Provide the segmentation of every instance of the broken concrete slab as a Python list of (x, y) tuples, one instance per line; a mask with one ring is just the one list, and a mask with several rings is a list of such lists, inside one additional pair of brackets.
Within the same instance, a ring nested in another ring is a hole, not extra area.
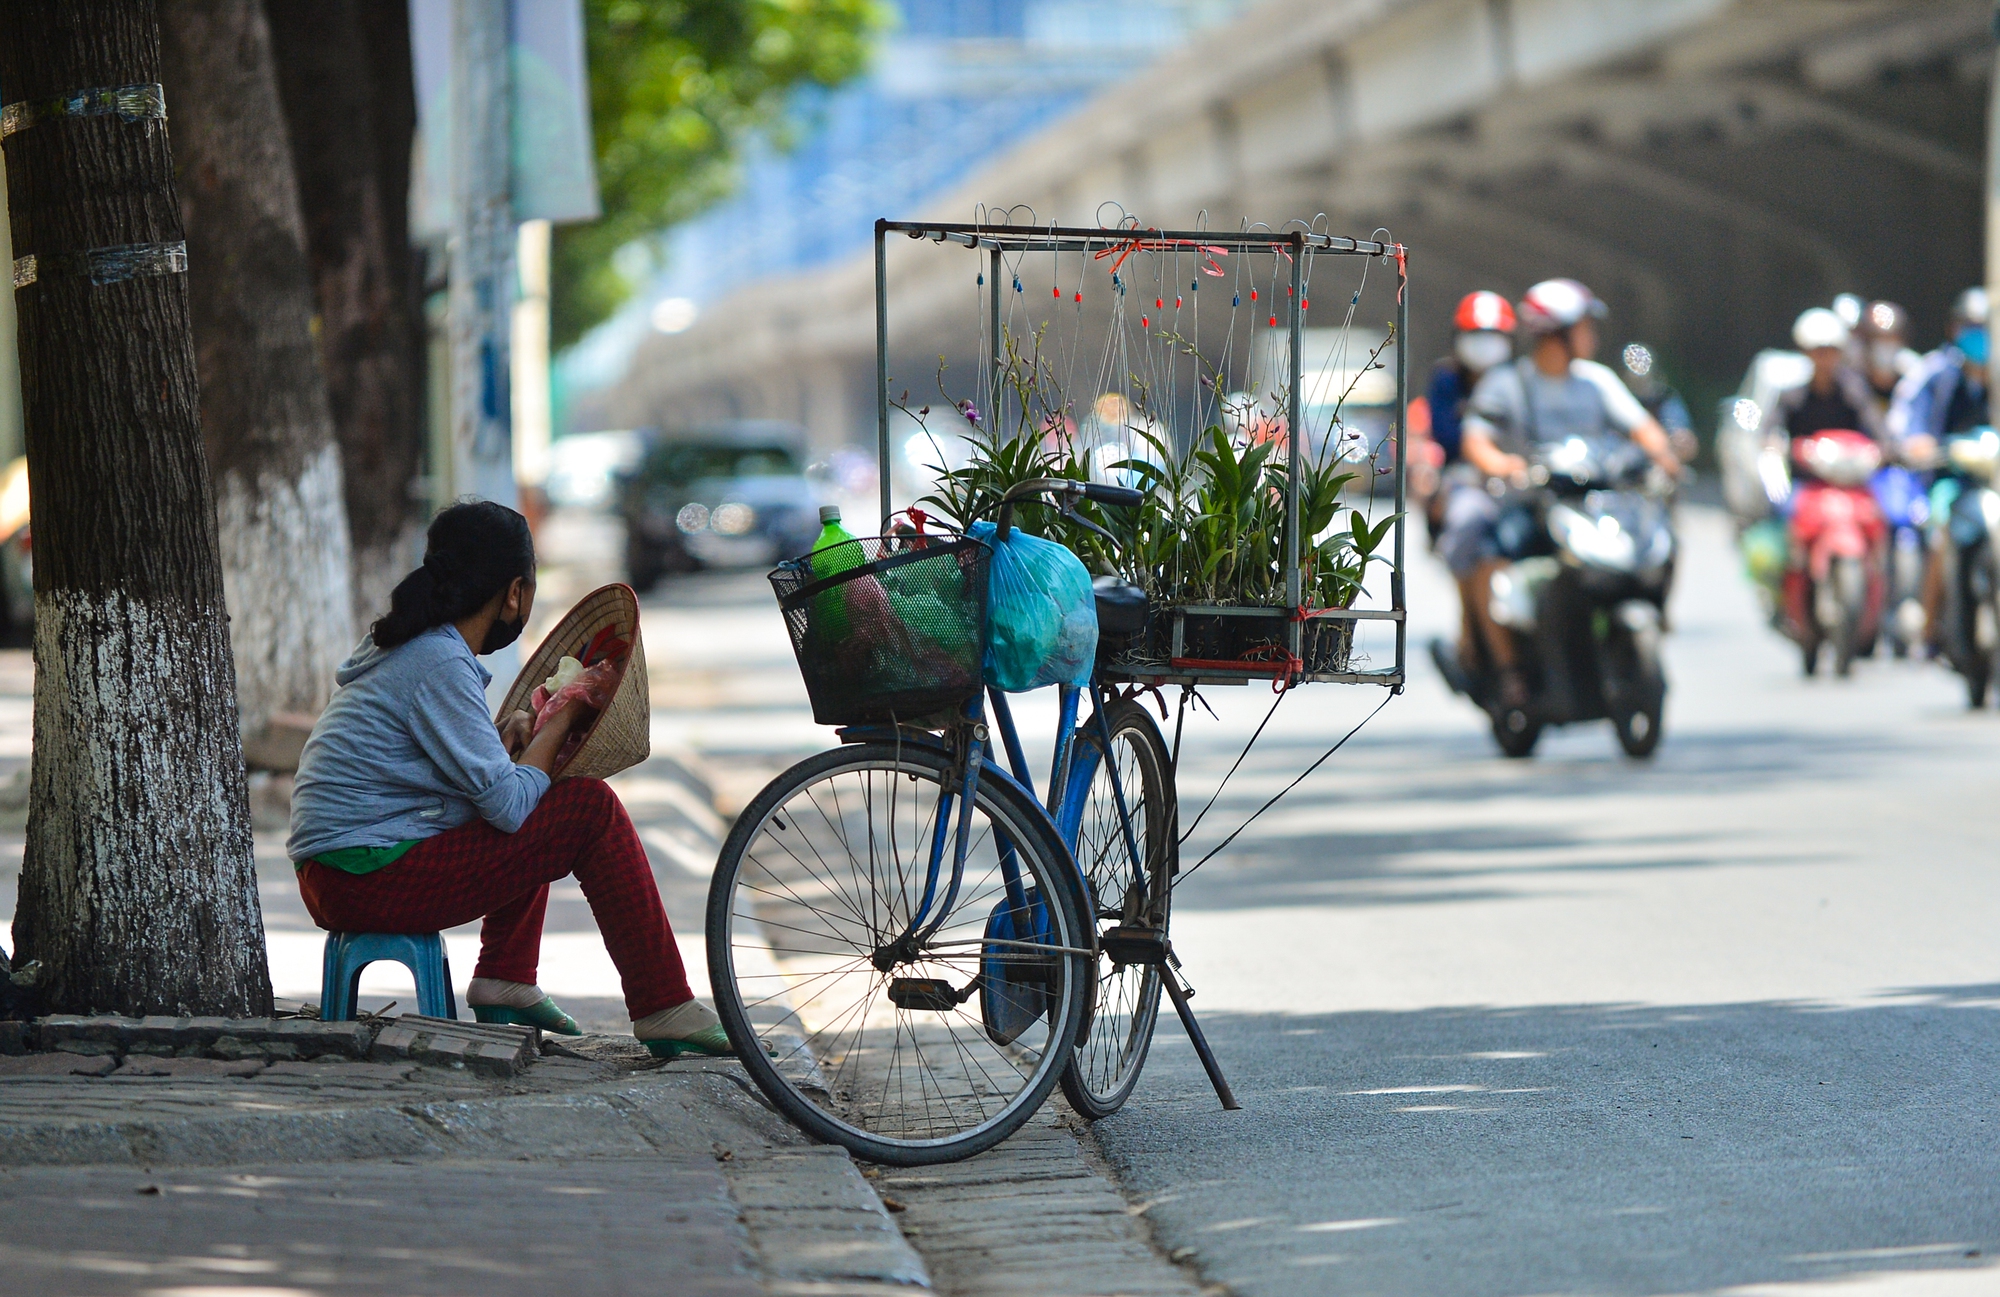
[(473, 1023), (403, 1014), (381, 1029), (370, 1048), (369, 1057), (378, 1062), (412, 1061), (435, 1066), (462, 1068), (485, 1076), (515, 1077), (540, 1056), (540, 1032), (538, 1028)]
[(327, 1022), (299, 1019), (146, 1016), (137, 1018), (108, 1015), (52, 1015), (32, 1022), (30, 1035), (37, 1049), (85, 1054), (110, 1053), (118, 1055), (253, 1057), (271, 1059), (309, 1058), (330, 1055), (365, 1058), (376, 1032), (373, 1022)]
[(75, 1076), (102, 1077), (119, 1064), (117, 1058), (108, 1054), (80, 1055), (64, 1052), (60, 1053), (0, 1056), (0, 1080), (15, 1078)]
[(133, 1054), (111, 1075), (122, 1077), (229, 1077), (244, 1078), (256, 1075), (265, 1069), (266, 1064), (258, 1059), (237, 1060), (200, 1058), (155, 1057)]

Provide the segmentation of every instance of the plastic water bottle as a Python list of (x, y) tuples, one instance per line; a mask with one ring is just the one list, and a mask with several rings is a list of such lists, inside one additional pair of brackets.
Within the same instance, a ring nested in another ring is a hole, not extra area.
[[(867, 560), (863, 548), (857, 540), (841, 526), (840, 508), (835, 505), (825, 505), (818, 511), (823, 527), (808, 558), (813, 579), (819, 580), (863, 566)], [(830, 640), (844, 639), (850, 629), (845, 585), (823, 593), (814, 600), (814, 620), (819, 623), (819, 631)]]

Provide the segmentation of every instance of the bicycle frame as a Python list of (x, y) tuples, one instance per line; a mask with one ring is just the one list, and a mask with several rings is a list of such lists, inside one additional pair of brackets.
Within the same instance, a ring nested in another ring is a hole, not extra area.
[[(852, 727), (837, 731), (843, 741), (890, 740), (945, 751), (964, 761), (965, 771), (959, 792), (942, 792), (932, 836), (922, 896), (906, 931), (884, 949), (907, 952), (920, 946), (951, 911), (962, 883), (979, 780), (989, 775), (1009, 783), (1035, 802), (1032, 776), (1006, 696), (996, 689), (968, 702), (959, 726), (971, 739), (954, 744), (950, 737), (878, 726)], [(1059, 710), (1048, 796), (1037, 803), (1069, 853), (1068, 866), (1093, 915), (1099, 908), (1091, 879), (1074, 857), (1090, 771), (1075, 767), (1072, 760), (1083, 688), (1060, 685)], [(1033, 915), (1038, 903), (1023, 890), (1012, 844), (999, 843), (1000, 866), (1010, 908)], [(1139, 870), (1145, 867), (1121, 784), (1114, 778), (1111, 789), (1130, 858)], [(1103, 685), (1092, 682), (1092, 723), (1100, 736), (1103, 759), (1110, 759), (1110, 733), (1105, 717)], [(1009, 767), (998, 764), (984, 713), (988, 700)], [(949, 878), (943, 871), (947, 844), (952, 849)], [(1132, 881), (1144, 886), (1143, 876)]]

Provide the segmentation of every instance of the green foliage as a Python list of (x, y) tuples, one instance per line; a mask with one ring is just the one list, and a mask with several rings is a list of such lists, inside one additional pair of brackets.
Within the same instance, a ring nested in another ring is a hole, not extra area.
[(612, 261), (617, 250), (697, 213), (729, 192), (736, 149), (751, 131), (766, 130), (782, 138), (788, 96), (796, 86), (837, 86), (865, 67), (873, 34), (886, 25), (890, 12), (881, 0), (584, 0), (592, 118), (604, 217), (595, 222), (557, 227), (553, 246), (552, 343), (560, 349), (615, 311), (634, 289)]
[[(1016, 520), (1025, 530), (1065, 543), (1097, 570), (1117, 573), (1143, 586), (1159, 605), (1282, 605), (1284, 536), (1289, 468), (1282, 441), (1234, 437), (1219, 424), (1206, 428), (1184, 454), (1151, 428), (1135, 423), (1124, 430), (1150, 453), (1110, 466), (1130, 474), (1147, 492), (1145, 503), (1134, 509), (1101, 508), (1083, 501), (1076, 510), (1111, 533), (1111, 542), (1048, 505), (1017, 506)], [(1039, 355), (1039, 333), (1025, 355), (1009, 337), (1003, 379), (1012, 393), (1010, 427), (990, 419), (969, 400), (952, 398), (939, 371), (948, 429), (933, 436), (964, 436), (971, 442), (972, 456), (964, 468), (939, 472), (939, 492), (920, 501), (961, 527), (992, 515), (1006, 489), (1028, 479), (1052, 477), (1086, 480), (1089, 466), (1072, 441), (1066, 401)], [(1309, 608), (1346, 608), (1354, 602), (1398, 515), (1373, 520), (1339, 499), (1360, 474), (1356, 466), (1328, 454), (1303, 462), (1299, 490), (1302, 599)], [(910, 410), (902, 407), (930, 432), (931, 406)]]

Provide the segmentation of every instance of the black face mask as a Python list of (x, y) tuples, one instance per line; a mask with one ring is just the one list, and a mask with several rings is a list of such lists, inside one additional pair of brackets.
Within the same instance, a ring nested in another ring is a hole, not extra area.
[(480, 656), (491, 654), (515, 642), (523, 632), (525, 625), (525, 617), (518, 617), (512, 621), (497, 619), (493, 622), (483, 640), (479, 652)]

